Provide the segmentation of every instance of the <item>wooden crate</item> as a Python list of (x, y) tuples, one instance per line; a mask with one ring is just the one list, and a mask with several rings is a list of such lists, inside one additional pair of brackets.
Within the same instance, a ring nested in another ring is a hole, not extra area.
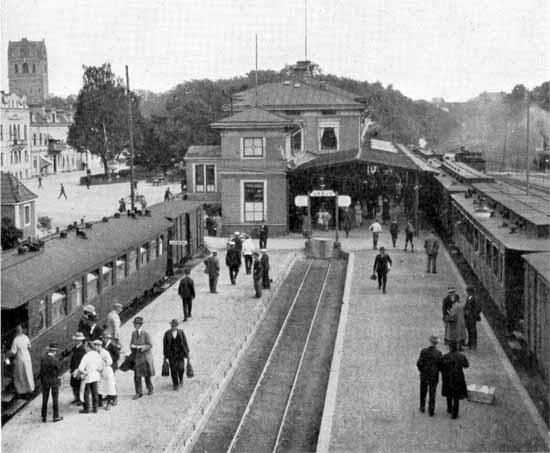
[(486, 385), (472, 384), (467, 385), (468, 395), (468, 400), (474, 402), (486, 404), (493, 404), (495, 397), (495, 392), (496, 388), (492, 386)]

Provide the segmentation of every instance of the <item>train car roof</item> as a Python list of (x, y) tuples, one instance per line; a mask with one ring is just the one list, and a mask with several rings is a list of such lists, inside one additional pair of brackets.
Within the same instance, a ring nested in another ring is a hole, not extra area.
[(541, 253), (533, 253), (522, 255), (523, 259), (527, 262), (550, 284), (550, 252), (543, 252)]
[(470, 184), (464, 184), (459, 181), (455, 178), (449, 173), (443, 171), (438, 174), (434, 174), (433, 177), (447, 190), (451, 193), (455, 193), (466, 192), (470, 188)]
[(537, 226), (550, 224), (550, 215), (549, 213), (550, 199), (535, 195), (527, 195), (525, 190), (513, 185), (498, 181), (493, 183), (477, 183), (472, 185), (475, 189), (487, 195), (487, 196), (503, 206), (510, 211), (522, 217)]
[(543, 238), (537, 238), (528, 236), (523, 230), (518, 229), (512, 234), (510, 228), (502, 226), (503, 218), (499, 216), (491, 217), (485, 220), (479, 220), (475, 218), (474, 211), (476, 208), (473, 203), (473, 198), (466, 198), (462, 192), (458, 194), (451, 194), (452, 199), (479, 225), (481, 230), (484, 230), (496, 239), (505, 247), (512, 250), (531, 252), (535, 252), (550, 251), (550, 240)]
[(466, 183), (489, 182), (493, 182), (494, 178), (484, 173), (477, 170), (462, 162), (451, 162), (448, 160), (443, 160), (442, 165), (445, 170), (450, 173), (454, 176)]
[(139, 216), (135, 219), (123, 215), (119, 218), (110, 217), (108, 222), (95, 222), (91, 229), (84, 229), (88, 239), (77, 237), (74, 231), (68, 232), (67, 239), (56, 238), (46, 241), (43, 249), (38, 252), (30, 252), (20, 255), (15, 251), (4, 252), (2, 256), (1, 293), (1, 309), (13, 309), (23, 304), (67, 280), (78, 277), (124, 252), (163, 233), (172, 224), (170, 219), (201, 206), (198, 202), (175, 200), (150, 206), (151, 216)]

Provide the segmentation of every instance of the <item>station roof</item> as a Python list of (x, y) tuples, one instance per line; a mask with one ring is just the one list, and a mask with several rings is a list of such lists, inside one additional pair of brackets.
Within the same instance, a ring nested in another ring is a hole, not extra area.
[(314, 156), (309, 160), (296, 166), (295, 170), (305, 170), (330, 165), (343, 165), (353, 163), (360, 163), (390, 167), (413, 171), (432, 172), (436, 173), (437, 171), (427, 164), (423, 162), (417, 162), (411, 158), (409, 154), (404, 152), (401, 146), (392, 142), (374, 139), (370, 139), (365, 141), (359, 150), (345, 150)]
[(550, 284), (550, 252), (543, 252), (541, 253), (533, 253), (522, 255), (523, 258)]
[(0, 172), (0, 183), (1, 203), (2, 205), (17, 204), (36, 199), (38, 196), (33, 193), (12, 174), (8, 172)]
[(493, 183), (483, 183), (471, 184), (475, 189), (484, 194), (510, 211), (520, 216), (529, 222), (537, 226), (550, 224), (550, 198), (545, 198), (538, 195), (528, 195), (519, 187), (498, 181)]
[(464, 184), (459, 181), (451, 175), (443, 171), (438, 174), (435, 174), (434, 177), (445, 189), (451, 193), (465, 192), (470, 188), (470, 184)]
[(184, 157), (185, 159), (192, 158), (202, 158), (221, 157), (221, 145), (195, 145), (189, 147), (187, 152)]
[(270, 112), (260, 107), (255, 106), (242, 111), (211, 124), (212, 128), (222, 129), (231, 128), (281, 128), (293, 126), (297, 126), (299, 124), (292, 119), (277, 113)]
[(77, 278), (132, 248), (148, 241), (163, 233), (171, 224), (170, 219), (201, 205), (197, 202), (178, 200), (171, 201), (150, 206), (152, 216), (139, 216), (135, 219), (123, 215), (118, 219), (113, 217), (107, 222), (94, 223), (92, 229), (84, 229), (88, 239), (77, 237), (74, 231), (69, 232), (66, 239), (56, 238), (47, 240), (43, 249), (38, 252), (28, 252), (22, 255), (12, 250), (1, 253), (1, 309), (13, 309), (67, 281)]
[(494, 182), (494, 178), (473, 168), (462, 162), (452, 162), (447, 160), (443, 160), (442, 164), (443, 168), (454, 176), (462, 182), (469, 183)]
[(472, 217), (481, 230), (483, 230), (498, 241), (507, 248), (514, 250), (529, 252), (533, 252), (550, 251), (550, 241), (545, 238), (537, 238), (529, 236), (522, 230), (518, 228), (513, 234), (509, 227), (502, 227), (503, 219), (500, 215), (496, 215), (485, 220), (479, 220), (475, 218), (474, 213), (477, 206), (473, 204), (474, 198), (466, 198), (464, 193), (451, 194), (451, 197), (457, 204), (468, 216)]
[(233, 108), (238, 110), (260, 105), (269, 110), (287, 110), (298, 108), (315, 110), (330, 109), (341, 109), (364, 110), (365, 105), (359, 101), (359, 96), (321, 81), (311, 78), (302, 80), (298, 79), (269, 83), (237, 93), (233, 97)]

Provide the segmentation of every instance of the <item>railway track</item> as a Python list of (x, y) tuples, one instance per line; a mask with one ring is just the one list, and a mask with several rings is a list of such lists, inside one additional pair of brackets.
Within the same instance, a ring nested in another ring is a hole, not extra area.
[[(550, 192), (550, 188), (543, 185), (532, 182), (530, 182), (530, 190), (532, 195), (537, 196), (545, 200), (549, 199)], [(503, 175), (495, 175), (494, 173), (493, 177), (498, 180), (505, 183), (522, 189), (526, 189), (526, 182), (522, 180), (515, 178)]]
[(312, 260), (297, 262), (289, 277), (286, 287), (282, 288), (230, 382), (213, 411), (193, 448), (193, 452), (289, 451), (310, 451), (315, 450), (328, 380), (342, 297), (345, 277), (345, 261), (331, 261)]

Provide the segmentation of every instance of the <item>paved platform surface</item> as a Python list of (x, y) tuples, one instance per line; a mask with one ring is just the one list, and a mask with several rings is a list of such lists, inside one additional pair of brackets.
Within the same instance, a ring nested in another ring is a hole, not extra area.
[[(471, 366), (465, 372), (467, 383), (489, 384), (497, 388), (495, 405), (488, 405), (462, 401), (458, 420), (452, 420), (446, 412), (446, 401), (441, 395), (441, 382), (438, 387), (435, 417), (419, 412), (419, 379), (416, 363), (420, 349), (427, 346), (427, 338), (432, 332), (443, 338), (444, 330), (441, 318), (441, 303), (449, 285), (455, 285), (461, 298), (465, 298), (465, 290), (446, 253), (440, 253), (438, 259), (438, 274), (425, 274), (425, 255), (423, 249), (414, 253), (388, 248), (393, 264), (389, 277), (387, 295), (378, 291), (376, 282), (369, 280), (376, 251), (360, 250), (356, 252), (351, 294), (329, 446), (329, 451), (393, 452), (494, 451), (547, 451), (548, 445), (536, 425), (523, 394), (519, 392), (508, 370), (509, 362), (497, 350), (491, 338), (492, 333), (486, 321), (478, 324), (478, 351), (465, 350)], [(446, 345), (439, 345), (442, 352), (447, 352)], [(421, 236), (417, 241), (419, 246), (424, 243)]]
[[(192, 428), (191, 418), (195, 407), (217, 378), (217, 368), (231, 358), (269, 297), (270, 291), (265, 291), (261, 300), (254, 297), (251, 275), (244, 275), (244, 265), (235, 286), (231, 285), (225, 263), (225, 252), (220, 253), (221, 271), (217, 294), (211, 294), (208, 289), (207, 275), (203, 271), (204, 266), (200, 264), (193, 270), (191, 276), (195, 281), (197, 296), (193, 304), (192, 319), (182, 324), (183, 314), (176, 283), (140, 313), (145, 322), (143, 328), (151, 334), (156, 372), (153, 382), (155, 390), (154, 396), (145, 396), (135, 402), (130, 398), (134, 395), (133, 372), (116, 372), (119, 404), (107, 412), (100, 408), (98, 414), (79, 414), (77, 406), (70, 406), (72, 395), (68, 382), (68, 373), (63, 378), (60, 393), (60, 414), (65, 418), (62, 422), (52, 423), (51, 400), (49, 406), (48, 423), (44, 424), (40, 421), (41, 396), (34, 400), (2, 428), (2, 452), (135, 452), (160, 451), (171, 442), (176, 432)], [(162, 339), (172, 317), (179, 319), (188, 339), (195, 378), (185, 380), (183, 388), (176, 392), (172, 389), (171, 378), (160, 376), (162, 361)], [(273, 279), (287, 267), (294, 253), (286, 251), (271, 251), (270, 258)], [(130, 321), (121, 328), (121, 344), (127, 352), (133, 325)]]

